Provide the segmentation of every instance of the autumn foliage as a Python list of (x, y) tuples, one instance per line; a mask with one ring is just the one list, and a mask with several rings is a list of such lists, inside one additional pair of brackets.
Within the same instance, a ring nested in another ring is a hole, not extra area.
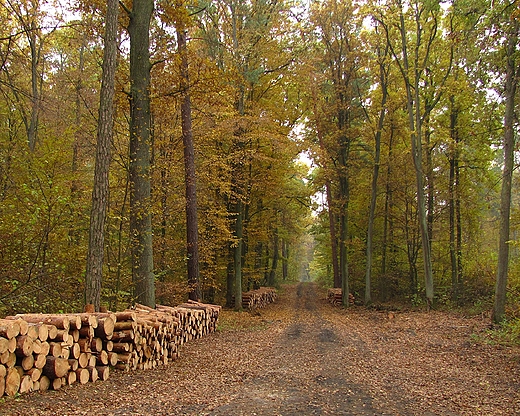
[[(129, 27), (132, 2), (120, 2), (117, 72), (115, 76), (114, 117), (102, 266), (101, 305), (117, 311), (135, 302), (135, 234), (129, 222), (149, 218), (152, 226), (143, 238), (152, 238), (153, 284), (157, 303), (181, 303), (193, 290), (187, 279), (186, 206), (181, 104), (189, 93), (197, 192), (200, 300), (231, 305), (233, 294), (293, 279), (315, 279), (367, 303), (398, 300), (415, 304), (482, 305), (489, 308), (495, 286), (498, 250), (498, 228), (502, 177), (506, 72), (516, 58), (517, 17), (511, 4), (481, 1), (471, 5), (425, 1), (312, 2), (308, 9), (299, 1), (200, 1), (193, 3), (156, 1), (150, 25), (149, 65), (150, 85), (149, 169), (137, 166), (130, 147), (131, 115), (142, 108), (131, 108), (130, 51)], [(24, 312), (78, 312), (83, 308), (101, 85), (105, 4), (85, 0), (51, 10), (29, 1), (1, 4), (0, 16), (0, 314)], [(511, 251), (507, 298), (511, 313), (519, 297), (517, 249), (518, 213), (516, 195), (518, 180), (515, 169), (512, 174), (511, 232), (503, 244)], [(150, 191), (142, 212), (133, 207), (136, 175), (150, 182)], [(181, 59), (176, 32), (180, 27), (186, 32), (186, 62)], [(303, 153), (311, 161), (311, 169), (300, 160)], [(508, 105), (517, 106), (514, 93)]]

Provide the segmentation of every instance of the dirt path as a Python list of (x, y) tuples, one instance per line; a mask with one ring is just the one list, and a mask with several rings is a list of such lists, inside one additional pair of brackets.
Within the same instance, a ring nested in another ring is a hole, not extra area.
[(186, 345), (180, 359), (172, 365), (152, 370), (129, 373), (114, 372), (108, 381), (77, 385), (54, 392), (34, 393), (0, 403), (0, 415), (283, 415), (520, 415), (520, 352), (516, 350), (477, 345), (471, 342), (471, 334), (482, 329), (486, 323), (476, 318), (467, 319), (441, 313), (405, 313), (389, 316), (385, 313), (356, 308), (346, 311), (330, 306), (314, 284), (302, 283), (286, 287), (279, 301), (253, 316), (247, 313), (223, 312), (221, 330), (203, 339)]
[[(354, 364), (349, 359), (349, 352), (364, 347), (358, 339), (341, 335), (334, 324), (322, 315), (323, 309), (319, 307), (315, 286), (310, 284), (299, 284), (293, 293), (282, 315), (285, 319), (277, 329), (276, 337), (271, 340), (269, 349), (264, 352), (240, 386), (233, 391), (233, 398), (229, 404), (216, 407), (210, 414), (221, 415), (319, 415), (323, 414), (338, 415), (376, 415), (395, 414), (395, 407), (387, 406), (380, 408), (374, 406), (369, 392), (350, 376)], [(264, 338), (259, 334), (260, 341)]]

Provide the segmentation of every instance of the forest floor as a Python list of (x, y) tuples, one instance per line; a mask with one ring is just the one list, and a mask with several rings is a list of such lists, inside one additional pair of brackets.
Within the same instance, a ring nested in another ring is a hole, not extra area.
[(277, 302), (256, 313), (223, 311), (219, 331), (199, 340), (184, 345), (180, 359), (168, 366), (151, 370), (126, 373), (113, 371), (108, 381), (75, 385), (56, 391), (26, 394), (16, 398), (4, 398), (0, 403), (0, 415), (15, 415), (246, 415), (520, 415), (520, 350), (475, 342), (475, 335), (484, 332), (488, 321), (480, 317), (468, 317), (442, 312), (385, 312), (356, 307), (345, 310), (327, 303), (324, 292), (311, 282), (285, 286)]

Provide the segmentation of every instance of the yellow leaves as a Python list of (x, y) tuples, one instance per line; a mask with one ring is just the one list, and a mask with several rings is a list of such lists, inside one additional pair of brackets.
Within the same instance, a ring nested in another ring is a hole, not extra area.
[(189, 6), (193, 6), (193, 4), (182, 0), (159, 0), (156, 4), (157, 13), (162, 21), (165, 23), (174, 25), (177, 28), (182, 29), (191, 26), (191, 18), (188, 9)]

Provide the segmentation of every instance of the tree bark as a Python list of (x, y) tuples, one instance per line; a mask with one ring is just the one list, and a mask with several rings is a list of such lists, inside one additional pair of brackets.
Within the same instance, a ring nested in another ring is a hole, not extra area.
[(38, 73), (38, 67), (41, 55), (41, 45), (37, 45), (36, 31), (38, 30), (35, 26), (35, 22), (32, 21), (30, 31), (27, 35), (31, 51), (31, 113), (28, 127), (27, 129), (28, 143), (30, 151), (33, 153), (36, 147), (39, 121), (40, 105), (40, 77)]
[(228, 249), (228, 260), (226, 274), (226, 307), (234, 307), (233, 299), (234, 293), (234, 284), (235, 280), (234, 269), (234, 248), (230, 245)]
[[(244, 186), (243, 149), (244, 145), (241, 137), (244, 133), (238, 125), (233, 137), (235, 137), (233, 145), (238, 151), (238, 160), (234, 161), (232, 165), (232, 190), (235, 200), (233, 204), (233, 214), (235, 218), (234, 227), (235, 242), (233, 244), (233, 256), (235, 308), (237, 310), (242, 310), (242, 262), (243, 240), (243, 225), (244, 215), (243, 202)], [(239, 28), (244, 17), (241, 12), (237, 9), (237, 4), (233, 3), (231, 7), (232, 31), (233, 49), (235, 54), (239, 52)], [(245, 114), (245, 98), (246, 88), (242, 81), (236, 86), (237, 94), (237, 99), (235, 104), (235, 108), (239, 117), (242, 118)], [(238, 64), (241, 71), (245, 71), (247, 64), (242, 62)]]
[(392, 211), (393, 205), (393, 191), (391, 183), (392, 167), (393, 145), (394, 131), (394, 127), (392, 123), (391, 128), (388, 149), (386, 177), (385, 202), (383, 232), (382, 250), (381, 269), (381, 277), (379, 281), (379, 293), (382, 301), (386, 301), (389, 291), (388, 285), (389, 281), (388, 274), (388, 247), (390, 247), (392, 254), (394, 250), (393, 233), (394, 226), (393, 225)]
[(151, 162), (150, 158), (151, 148), (150, 74), (149, 37), (150, 22), (154, 6), (153, 0), (134, 0), (128, 28), (130, 39), (130, 81), (131, 85), (130, 94), (130, 158), (129, 167), (130, 189), (130, 224), (132, 263), (132, 275), (134, 286), (134, 295), (137, 302), (153, 307), (155, 306), (155, 285), (153, 269), (152, 227), (151, 220)]
[(450, 163), (449, 175), (449, 238), (451, 274), (451, 285), (452, 283), (451, 297), (454, 302), (458, 302), (460, 300), (462, 285), (462, 263), (460, 209), (460, 193), (459, 188), (460, 184), (459, 147), (460, 139), (457, 126), (459, 110), (456, 105), (454, 96), (450, 96), (450, 136), (452, 143), (452, 148), (449, 155), (449, 165)]
[(269, 278), (268, 285), (272, 287), (272, 285), (273, 287), (275, 282), (276, 270), (278, 266), (279, 254), (279, 239), (278, 230), (277, 227), (274, 231), (273, 240), (273, 256), (271, 265), (271, 269), (269, 274)]
[(290, 250), (289, 246), (289, 242), (284, 238), (282, 240), (282, 248), (281, 246), (282, 254), (282, 277), (285, 282), (288, 278), (288, 262)]
[(236, 201), (235, 208), (236, 221), (235, 224), (235, 236), (236, 240), (233, 248), (234, 260), (233, 264), (235, 280), (235, 310), (242, 310), (242, 260), (243, 238), (243, 212), (241, 199)]
[(190, 290), (189, 295), (189, 299), (198, 301), (201, 297), (199, 277), (198, 223), (195, 160), (192, 128), (191, 107), (191, 101), (189, 91), (189, 71), (187, 55), (186, 31), (181, 28), (177, 28), (177, 34), (178, 48), (181, 59), (181, 80), (182, 100), (181, 107), (182, 129), (182, 134), (184, 149), (185, 179), (186, 213), (187, 261), (188, 282)]
[(505, 105), (503, 146), (504, 154), (504, 164), (502, 178), (500, 213), (500, 224), (499, 241), (498, 262), (493, 313), (492, 318), (493, 322), (497, 323), (501, 323), (505, 315), (506, 293), (509, 263), (510, 216), (512, 188), (512, 180), (514, 164), (514, 154), (515, 140), (514, 136), (515, 122), (515, 98), (517, 86), (517, 80), (520, 75), (517, 71), (517, 64), (515, 59), (518, 39), (519, 22), (513, 18), (508, 36), (506, 54), (507, 62), (505, 84)]
[[(417, 206), (421, 236), (423, 257), (423, 263), (425, 278), (425, 285), (428, 308), (432, 307), (433, 301), (433, 276), (427, 218), (425, 199), (423, 171), (422, 154), (422, 123), (420, 101), (420, 72), (416, 61), (413, 70), (413, 87), (409, 75), (411, 70), (408, 58), (407, 43), (405, 25), (403, 12), (401, 10), (400, 19), (400, 26), (402, 53), (402, 72), (405, 83), (407, 98), (407, 108), (409, 120), (410, 135), (412, 151), (412, 156), (416, 174)], [(419, 36), (416, 42), (420, 42)]]
[[(341, 171), (339, 175), (340, 189), (339, 199), (341, 204), (341, 212), (339, 217), (340, 221), (339, 228), (339, 263), (340, 273), (342, 280), (342, 304), (345, 308), (349, 306), (349, 286), (348, 263), (348, 253), (347, 249), (348, 233), (348, 217), (349, 195), (350, 189), (349, 185), (348, 168), (347, 163), (349, 155), (349, 141), (342, 133), (342, 137), (340, 140), (341, 146), (339, 163)], [(340, 132), (344, 126), (340, 126)]]
[[(338, 244), (336, 232), (336, 216), (333, 209), (333, 200), (330, 180), (326, 178), (325, 183), (327, 206), (327, 210), (329, 222), (329, 229), (331, 248), (331, 260), (333, 271), (333, 288), (341, 288), (342, 281), (338, 259)], [(318, 114), (317, 96), (315, 88), (312, 88), (313, 100), (316, 130), (320, 149), (323, 154), (323, 160), (322, 164), (324, 169), (327, 170), (328, 164), (327, 160), (328, 156), (323, 136), (323, 130), (320, 121), (320, 117)]]
[[(79, 156), (81, 137), (82, 104), (82, 99), (83, 81), (82, 81), (85, 64), (85, 57), (86, 41), (83, 37), (79, 50), (78, 73), (78, 77), (75, 84), (75, 126), (76, 130), (74, 136), (74, 142), (72, 148), (72, 156), (71, 169), (74, 176), (71, 186), (71, 198), (75, 203), (79, 187), (79, 182), (77, 177), (79, 161)], [(107, 10), (105, 33), (107, 31), (108, 25), (108, 8)], [(77, 240), (74, 235), (74, 231), (72, 229), (70, 233), (73, 241)], [(105, 40), (105, 44), (104, 55), (106, 52), (107, 44)], [(100, 100), (100, 106), (99, 110), (101, 110), (101, 97)], [(102, 86), (104, 76), (102, 73)], [(105, 56), (103, 58), (103, 62), (105, 62)], [(101, 88), (103, 92), (103, 85)], [(100, 121), (98, 118), (98, 124)]]
[(113, 126), (115, 77), (117, 65), (117, 52), (118, 24), (119, 4), (118, 0), (107, 0), (107, 12), (105, 22), (104, 52), (98, 121), (96, 157), (90, 221), (89, 244), (87, 259), (85, 282), (85, 303), (94, 305), (96, 311), (99, 311), (103, 269), (106, 213), (108, 204), (109, 186), (109, 171), (111, 155), (111, 147), (113, 135)]
[(386, 103), (388, 94), (387, 85), (387, 70), (384, 66), (384, 62), (380, 62), (380, 73), (379, 80), (381, 84), (382, 92), (381, 105), (375, 137), (375, 150), (371, 192), (371, 198), (367, 231), (366, 263), (365, 286), (365, 304), (369, 304), (372, 302), (371, 291), (371, 279), (373, 249), (372, 245), (373, 239), (373, 229), (377, 198), (377, 185), (380, 167), (381, 139), (386, 111)]

